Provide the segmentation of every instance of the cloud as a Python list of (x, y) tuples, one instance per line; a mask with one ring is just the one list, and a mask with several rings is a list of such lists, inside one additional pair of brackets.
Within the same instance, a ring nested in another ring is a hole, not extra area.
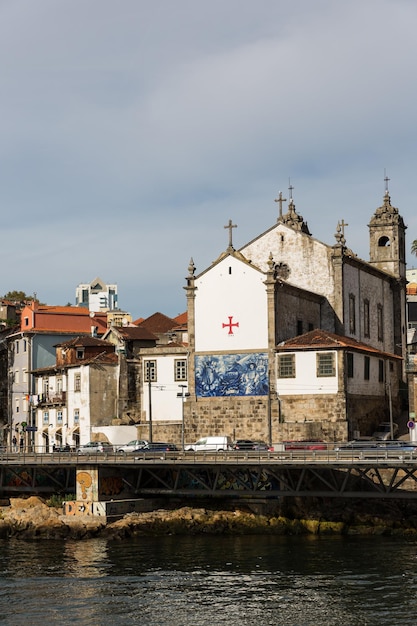
[(388, 173), (393, 204), (398, 207), (408, 225), (408, 240), (416, 238), (413, 184), (416, 161), (414, 60), (417, 50), (414, 28), (417, 6), (411, 0), (354, 0), (348, 3), (304, 0), (285, 1), (214, 0), (209, 3), (126, 0), (119, 5), (110, 0), (36, 0), (0, 1), (0, 195), (3, 233), (2, 262), (10, 267), (0, 290), (25, 289), (51, 304), (73, 301), (76, 284), (98, 277), (119, 284), (119, 304), (137, 317), (159, 310), (172, 315), (186, 308), (183, 286), (190, 256), (200, 271), (228, 246), (224, 226), (230, 217), (238, 226), (233, 239), (238, 248), (274, 223), (277, 216), (276, 194), (292, 183), (296, 205), (316, 238), (332, 244), (338, 219), (345, 219), (347, 244), (364, 259), (369, 255), (367, 224), (384, 196), (384, 168)]

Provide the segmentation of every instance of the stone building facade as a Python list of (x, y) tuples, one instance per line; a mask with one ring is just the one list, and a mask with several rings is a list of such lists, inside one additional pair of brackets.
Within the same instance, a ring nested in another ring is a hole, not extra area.
[[(346, 245), (343, 220), (338, 223), (334, 245), (327, 245), (313, 238), (305, 221), (296, 211), (294, 201), (290, 198), (287, 214), (281, 210), (275, 225), (238, 250), (232, 246), (232, 225), (229, 221), (229, 246), (210, 267), (197, 275), (194, 261), (190, 262), (186, 286), (188, 319), (189, 363), (188, 397), (185, 408), (186, 439), (191, 441), (200, 436), (222, 434), (237, 438), (249, 438), (276, 441), (294, 438), (327, 438), (343, 439), (358, 433), (365, 435), (391, 411), (397, 421), (401, 416), (402, 402), (399, 390), (404, 379), (403, 358), (406, 352), (405, 263), (405, 226), (386, 189), (382, 204), (372, 216), (368, 226), (371, 254), (368, 262), (357, 257)], [(282, 367), (280, 359), (283, 352), (291, 355), (298, 368), (289, 370)], [(315, 344), (310, 333), (321, 330), (328, 335)], [(310, 368), (310, 379), (303, 375), (306, 367)], [(295, 383), (292, 389), (287, 386), (289, 379)]]

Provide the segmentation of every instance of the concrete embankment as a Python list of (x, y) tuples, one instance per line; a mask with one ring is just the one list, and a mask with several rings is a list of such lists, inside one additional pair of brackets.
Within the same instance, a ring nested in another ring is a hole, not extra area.
[(122, 519), (109, 523), (97, 517), (76, 517), (63, 515), (62, 509), (50, 507), (39, 497), (34, 496), (27, 498), (12, 498), (9, 505), (0, 507), (0, 538), (15, 537), (28, 540), (35, 539), (86, 539), (98, 536), (120, 540), (139, 535), (198, 534), (228, 534), (232, 535), (257, 534), (285, 535), (306, 534), (361, 534), (417, 536), (417, 509), (404, 502), (389, 503), (377, 511), (374, 503), (359, 503), (313, 502), (306, 506), (305, 500), (300, 504), (292, 502), (286, 516), (279, 510), (261, 514), (239, 508), (224, 510), (212, 508), (181, 506), (171, 509), (160, 509), (148, 512), (127, 514)]

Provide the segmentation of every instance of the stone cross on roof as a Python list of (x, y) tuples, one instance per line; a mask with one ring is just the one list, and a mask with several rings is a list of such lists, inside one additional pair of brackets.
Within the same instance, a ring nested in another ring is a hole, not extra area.
[(278, 197), (274, 201), (278, 203), (279, 203), (279, 219), (283, 218), (282, 217), (282, 205), (284, 201), (285, 203), (287, 199), (282, 197), (282, 193), (280, 190)]
[(237, 227), (238, 226), (233, 224), (231, 219), (229, 219), (228, 225), (225, 225), (224, 227), (225, 229), (229, 229), (229, 243), (228, 248), (229, 250), (233, 250), (232, 237), (232, 229)]

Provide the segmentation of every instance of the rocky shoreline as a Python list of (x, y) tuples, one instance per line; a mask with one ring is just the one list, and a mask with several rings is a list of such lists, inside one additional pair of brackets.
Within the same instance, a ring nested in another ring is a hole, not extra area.
[(415, 505), (405, 501), (391, 502), (378, 506), (371, 502), (348, 503), (344, 502), (309, 501), (293, 502), (285, 507), (276, 505), (270, 512), (260, 514), (243, 507), (228, 510), (184, 505), (169, 509), (160, 509), (149, 512), (126, 514), (123, 518), (113, 522), (107, 522), (101, 518), (63, 515), (62, 509), (50, 506), (40, 497), (32, 496), (28, 498), (10, 498), (10, 505), (0, 507), (0, 539), (15, 537), (25, 540), (44, 539), (68, 539), (81, 540), (96, 537), (103, 537), (114, 540), (123, 540), (140, 535), (223, 534), (236, 535), (254, 534), (287, 535), (303, 535), (307, 534), (322, 535), (381, 535), (417, 537), (417, 509)]

